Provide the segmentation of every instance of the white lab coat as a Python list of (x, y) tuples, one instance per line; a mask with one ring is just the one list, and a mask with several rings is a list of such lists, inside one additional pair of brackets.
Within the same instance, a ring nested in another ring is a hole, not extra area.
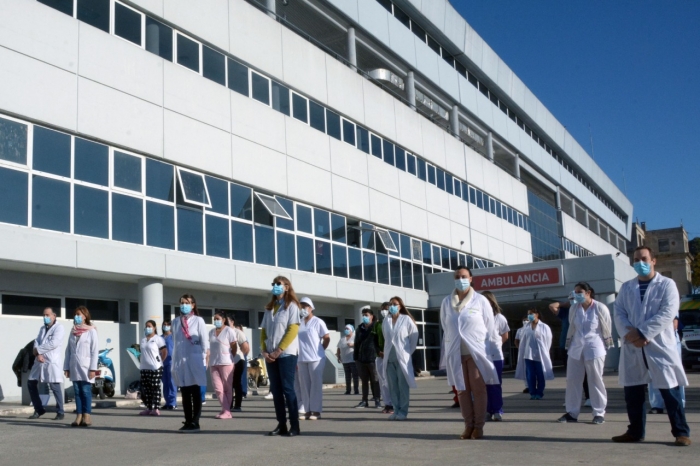
[(515, 379), (526, 380), (525, 359), (525, 353), (524, 349), (528, 347), (532, 338), (536, 338), (539, 351), (540, 361), (542, 363), (545, 380), (554, 380), (553, 368), (549, 352), (551, 347), (552, 339), (552, 335), (550, 327), (540, 320), (533, 331), (530, 323), (524, 327), (520, 336), (518, 359), (515, 375)]
[(41, 363), (36, 358), (30, 373), (29, 379), (38, 381), (44, 383), (64, 383), (63, 367), (64, 353), (62, 349), (65, 332), (64, 327), (56, 321), (52, 326), (47, 329), (45, 325), (42, 326), (34, 343), (34, 347), (40, 355), (44, 356), (45, 362)]
[(419, 336), (417, 326), (409, 316), (400, 313), (395, 325), (391, 316), (389, 315), (385, 318), (382, 324), (382, 330), (384, 337), (384, 364), (382, 364), (382, 376), (386, 381), (387, 361), (390, 353), (393, 347), (403, 374), (410, 388), (417, 388), (411, 357), (416, 348)]
[(204, 320), (198, 316), (193, 316), (188, 319), (190, 340), (186, 338), (182, 328), (182, 320), (185, 316), (178, 316), (172, 323), (173, 346), (172, 365), (171, 371), (174, 383), (179, 387), (184, 387), (196, 385), (201, 386), (207, 386), (207, 380), (205, 362), (206, 354), (210, 347), (208, 334)]
[[(655, 388), (665, 389), (689, 385), (677, 350), (673, 319), (678, 315), (679, 303), (679, 295), (675, 282), (657, 272), (649, 284), (642, 303), (640, 299), (639, 283), (637, 278), (624, 283), (621, 288), (615, 304), (614, 321), (622, 342), (619, 363), (619, 385), (624, 386), (642, 385), (652, 382)], [(628, 332), (627, 327), (637, 328), (649, 342), (644, 348), (637, 348), (623, 339)], [(645, 354), (648, 368), (643, 360)]]
[[(486, 384), (498, 384), (498, 378), (493, 364), (486, 350), (486, 337), (494, 331), (494, 320), (493, 311), (488, 300), (477, 292), (473, 292), (473, 296), (460, 313), (452, 305), (452, 294), (448, 295), (441, 304), (441, 323), (444, 333), (444, 348), (441, 365), (446, 369), (448, 384), (455, 387), (459, 392), (466, 389), (462, 367), (461, 342), (464, 341)], [(465, 316), (461, 317), (464, 312)]]
[(89, 371), (97, 371), (98, 367), (98, 337), (96, 329), (92, 329), (84, 333), (78, 338), (71, 332), (65, 353), (64, 370), (69, 371), (69, 377), (71, 381), (88, 381), (94, 384), (94, 377), (89, 379)]

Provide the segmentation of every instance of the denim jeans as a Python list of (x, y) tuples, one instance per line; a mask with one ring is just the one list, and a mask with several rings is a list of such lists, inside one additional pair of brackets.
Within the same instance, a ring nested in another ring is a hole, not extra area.
[(487, 404), (487, 414), (503, 414), (502, 382), (503, 360), (495, 360), (493, 363), (497, 372), (499, 380), (499, 385), (486, 385), (488, 399)]
[(535, 396), (543, 397), (543, 393), (545, 388), (545, 381), (542, 362), (533, 360), (525, 359), (526, 367), (526, 377), (530, 395)]
[(170, 365), (163, 365), (163, 376), (162, 380), (163, 394), (166, 406), (177, 407), (177, 388), (174, 383), (171, 372), (172, 366)]
[[(38, 380), (28, 380), (28, 389), (35, 412), (41, 415), (44, 415), (45, 411), (43, 404), (39, 395), (38, 384)], [(63, 405), (64, 401), (63, 394), (63, 383), (48, 383), (49, 386), (54, 395), (56, 402), (57, 414), (64, 414), (64, 409)]]
[(410, 388), (395, 354), (393, 347), (387, 359), (384, 363), (387, 364), (386, 371), (387, 381), (390, 393), (390, 397), (393, 402), (394, 413), (397, 415), (408, 416)]
[(88, 381), (73, 381), (73, 386), (75, 395), (76, 409), (77, 414), (91, 414), (92, 394), (92, 384)]
[[(625, 398), (629, 422), (627, 433), (631, 436), (637, 439), (643, 439), (645, 435), (646, 411), (645, 406), (646, 396), (645, 391), (646, 385), (624, 386)], [(690, 430), (686, 420), (679, 387), (668, 389), (659, 389), (665, 404), (671, 426), (671, 432), (674, 437), (678, 437), (682, 436), (689, 437)]]
[(270, 385), (270, 390), (273, 396), (276, 418), (280, 426), (286, 426), (286, 408), (289, 412), (290, 422), (292, 428), (299, 428), (299, 414), (296, 394), (295, 391), (295, 376), (298, 356), (294, 355), (289, 356), (281, 357), (271, 363), (267, 363), (268, 374)]

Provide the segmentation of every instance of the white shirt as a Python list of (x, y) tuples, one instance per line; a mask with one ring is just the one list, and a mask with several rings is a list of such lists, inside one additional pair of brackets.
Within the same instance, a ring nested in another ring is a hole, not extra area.
[(237, 338), (237, 350), (236, 354), (233, 358), (233, 363), (235, 364), (239, 362), (240, 360), (245, 359), (245, 355), (242, 350), (242, 345), (248, 342), (247, 338), (244, 332), (237, 328), (233, 328), (236, 334)]
[(233, 328), (227, 326), (223, 326), (218, 337), (216, 334), (216, 328), (212, 329), (209, 335), (210, 350), (209, 367), (233, 365), (233, 359), (231, 353), (231, 344), (237, 342), (238, 336)]
[(503, 361), (503, 354), (502, 347), (503, 343), (501, 335), (502, 335), (510, 331), (506, 318), (501, 314), (494, 315), (494, 330), (489, 337), (489, 353), (492, 361)]
[(140, 348), (141, 353), (140, 360), (140, 370), (158, 370), (162, 365), (162, 361), (160, 355), (160, 349), (166, 347), (165, 341), (159, 334), (149, 338), (144, 337), (141, 341)]
[(321, 339), (329, 333), (325, 322), (314, 315), (307, 323), (303, 318), (299, 328), (298, 336), (299, 346), (299, 355), (298, 362), (314, 362), (323, 359), (325, 351), (322, 344)]
[(341, 361), (344, 364), (354, 363), (354, 332), (348, 337), (344, 335), (341, 337), (338, 344), (338, 348), (340, 349)]
[(576, 330), (572, 338), (568, 351), (568, 356), (575, 360), (580, 360), (583, 355), (584, 360), (593, 360), (606, 355), (606, 349), (600, 332), (599, 321), (595, 309), (595, 304), (593, 304), (586, 310), (581, 306), (576, 306), (576, 312), (574, 319)]

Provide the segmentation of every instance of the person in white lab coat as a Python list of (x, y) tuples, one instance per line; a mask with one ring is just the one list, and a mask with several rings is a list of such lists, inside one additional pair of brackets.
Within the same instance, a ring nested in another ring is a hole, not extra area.
[(385, 376), (384, 366), (385, 364), (383, 348), (385, 343), (382, 327), (384, 322), (389, 314), (390, 302), (383, 302), (380, 308), (380, 314), (377, 322), (375, 325), (375, 338), (377, 341), (377, 348), (379, 348), (375, 362), (381, 396), (384, 406), (382, 413), (387, 414), (394, 414), (394, 404), (388, 382)]
[[(665, 408), (664, 402), (662, 397), (660, 391), (653, 386), (653, 383), (650, 382), (648, 386), (648, 394), (650, 409), (647, 414), (664, 414)], [(677, 351), (682, 355), (681, 336), (678, 331), (682, 331), (682, 324), (677, 316), (674, 320), (674, 330), (675, 334)], [(681, 385), (679, 387), (682, 405), (685, 407), (685, 387)]]
[(595, 300), (595, 293), (588, 283), (580, 282), (575, 287), (573, 294), (574, 305), (570, 308), (568, 316), (569, 322), (565, 345), (568, 357), (566, 377), (566, 413), (557, 421), (562, 423), (571, 422), (577, 422), (580, 413), (583, 376), (587, 375), (590, 393), (590, 397), (593, 414), (593, 424), (603, 424), (607, 402), (607, 394), (603, 379), (604, 363), (607, 351), (612, 345), (612, 323), (609, 310), (605, 304)]
[(394, 413), (389, 416), (389, 420), (404, 421), (407, 417), (409, 408), (410, 388), (417, 388), (412, 361), (412, 355), (416, 348), (419, 335), (413, 316), (409, 313), (400, 297), (392, 297), (389, 303), (389, 315), (383, 320), (382, 331), (384, 339), (383, 354), (385, 359), (382, 367), (383, 377), (388, 382), (390, 395), (393, 400)]
[(354, 394), (359, 395), (359, 377), (357, 368), (354, 359), (354, 326), (350, 324), (347, 324), (344, 329), (338, 344), (336, 356), (338, 357), (338, 361), (343, 365), (346, 382), (346, 388), (345, 395), (352, 395), (352, 381), (354, 384)]
[(528, 324), (523, 330), (519, 344), (518, 363), (516, 369), (515, 378), (527, 381), (531, 400), (540, 400), (544, 397), (545, 380), (553, 380), (554, 376), (550, 353), (552, 338), (551, 328), (541, 320), (538, 309), (530, 309), (528, 313)]
[(507, 320), (503, 315), (500, 307), (493, 293), (489, 291), (483, 291), (481, 294), (488, 300), (494, 315), (494, 331), (489, 335), (488, 346), (490, 355), (498, 375), (499, 384), (487, 385), (487, 420), (502, 421), (503, 410), (502, 383), (503, 361), (504, 359), (502, 347), (508, 339), (510, 329)]
[(486, 384), (498, 384), (498, 376), (494, 365), (486, 351), (486, 341), (494, 327), (493, 311), (487, 299), (471, 287), (472, 275), (470, 269), (465, 266), (460, 266), (454, 271), (455, 290), (442, 301), (440, 315), (441, 325), (444, 331), (444, 349), (440, 366), (446, 369), (448, 385), (454, 386), (458, 392), (460, 408), (465, 424), (465, 429), (461, 435), (460, 439), (482, 439), (486, 415), (487, 401), (487, 393)]
[(141, 356), (140, 357), (140, 388), (142, 401), (146, 409), (138, 414), (145, 415), (160, 416), (159, 408), (161, 395), (161, 383), (163, 376), (163, 362), (167, 356), (167, 349), (165, 340), (157, 334), (157, 324), (152, 319), (146, 322), (144, 329), (144, 338), (142, 338), (140, 345)]
[(63, 387), (64, 377), (62, 372), (63, 362), (63, 353), (62, 349), (65, 333), (64, 327), (56, 321), (56, 314), (52, 308), (46, 307), (43, 313), (43, 324), (35, 341), (33, 350), (35, 357), (34, 365), (31, 370), (28, 382), (28, 389), (34, 409), (34, 413), (28, 419), (37, 419), (46, 412), (39, 394), (38, 383), (47, 383), (54, 395), (57, 413), (54, 420), (64, 420), (64, 391)]
[[(522, 337), (522, 333), (526, 328), (528, 326), (529, 322), (526, 315), (522, 322), (522, 327), (518, 328), (515, 335), (514, 340), (514, 344), (517, 349), (519, 354), (520, 348), (519, 350), (520, 341)], [(529, 393), (529, 388), (527, 382), (527, 380), (523, 380), (523, 382), (525, 387), (521, 393)], [(516, 361), (517, 363), (517, 358)]]
[(207, 364), (203, 364), (203, 358), (208, 359), (209, 347), (209, 340), (205, 322), (199, 315), (195, 298), (190, 294), (185, 294), (180, 299), (180, 309), (181, 315), (173, 320), (172, 326), (173, 340), (172, 374), (175, 384), (180, 388), (185, 419), (184, 426), (178, 430), (183, 433), (199, 432), (202, 406), (202, 399), (200, 387), (207, 385), (206, 368)]
[(673, 323), (679, 308), (679, 293), (674, 281), (656, 272), (654, 251), (645, 246), (635, 248), (633, 265), (638, 276), (622, 285), (615, 304), (615, 326), (622, 340), (619, 365), (619, 382), (624, 388), (628, 416), (630, 423), (626, 433), (612, 438), (614, 442), (638, 442), (645, 438), (646, 413), (644, 407), (646, 386), (650, 381), (658, 388), (664, 400), (671, 425), (671, 431), (677, 446), (687, 446), (691, 445), (690, 432), (680, 394), (680, 386), (687, 386), (688, 383), (676, 345)]
[(313, 315), (315, 309), (312, 301), (309, 297), (305, 297), (300, 300), (301, 307), (299, 316), (301, 320), (298, 335), (299, 349), (297, 378), (299, 378), (299, 390), (301, 397), (300, 403), (307, 410), (302, 417), (301, 413), (298, 419), (316, 420), (321, 417), (323, 402), (323, 372), (325, 365), (325, 350), (330, 342), (330, 336), (327, 326), (323, 320)]
[(92, 385), (97, 374), (98, 366), (98, 338), (96, 328), (91, 325), (91, 317), (88, 309), (84, 306), (78, 306), (74, 312), (74, 325), (69, 338), (65, 353), (64, 366), (64, 375), (72, 381), (74, 390), (77, 416), (71, 427), (88, 427), (92, 425), (91, 415), (92, 393)]

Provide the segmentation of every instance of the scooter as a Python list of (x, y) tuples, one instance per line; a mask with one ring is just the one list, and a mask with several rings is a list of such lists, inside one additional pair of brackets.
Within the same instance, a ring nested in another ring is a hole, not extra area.
[(98, 356), (98, 369), (94, 384), (92, 388), (92, 392), (94, 395), (98, 395), (101, 400), (105, 399), (105, 397), (113, 397), (115, 393), (115, 371), (112, 359), (107, 356), (113, 349), (113, 348), (100, 350)]

